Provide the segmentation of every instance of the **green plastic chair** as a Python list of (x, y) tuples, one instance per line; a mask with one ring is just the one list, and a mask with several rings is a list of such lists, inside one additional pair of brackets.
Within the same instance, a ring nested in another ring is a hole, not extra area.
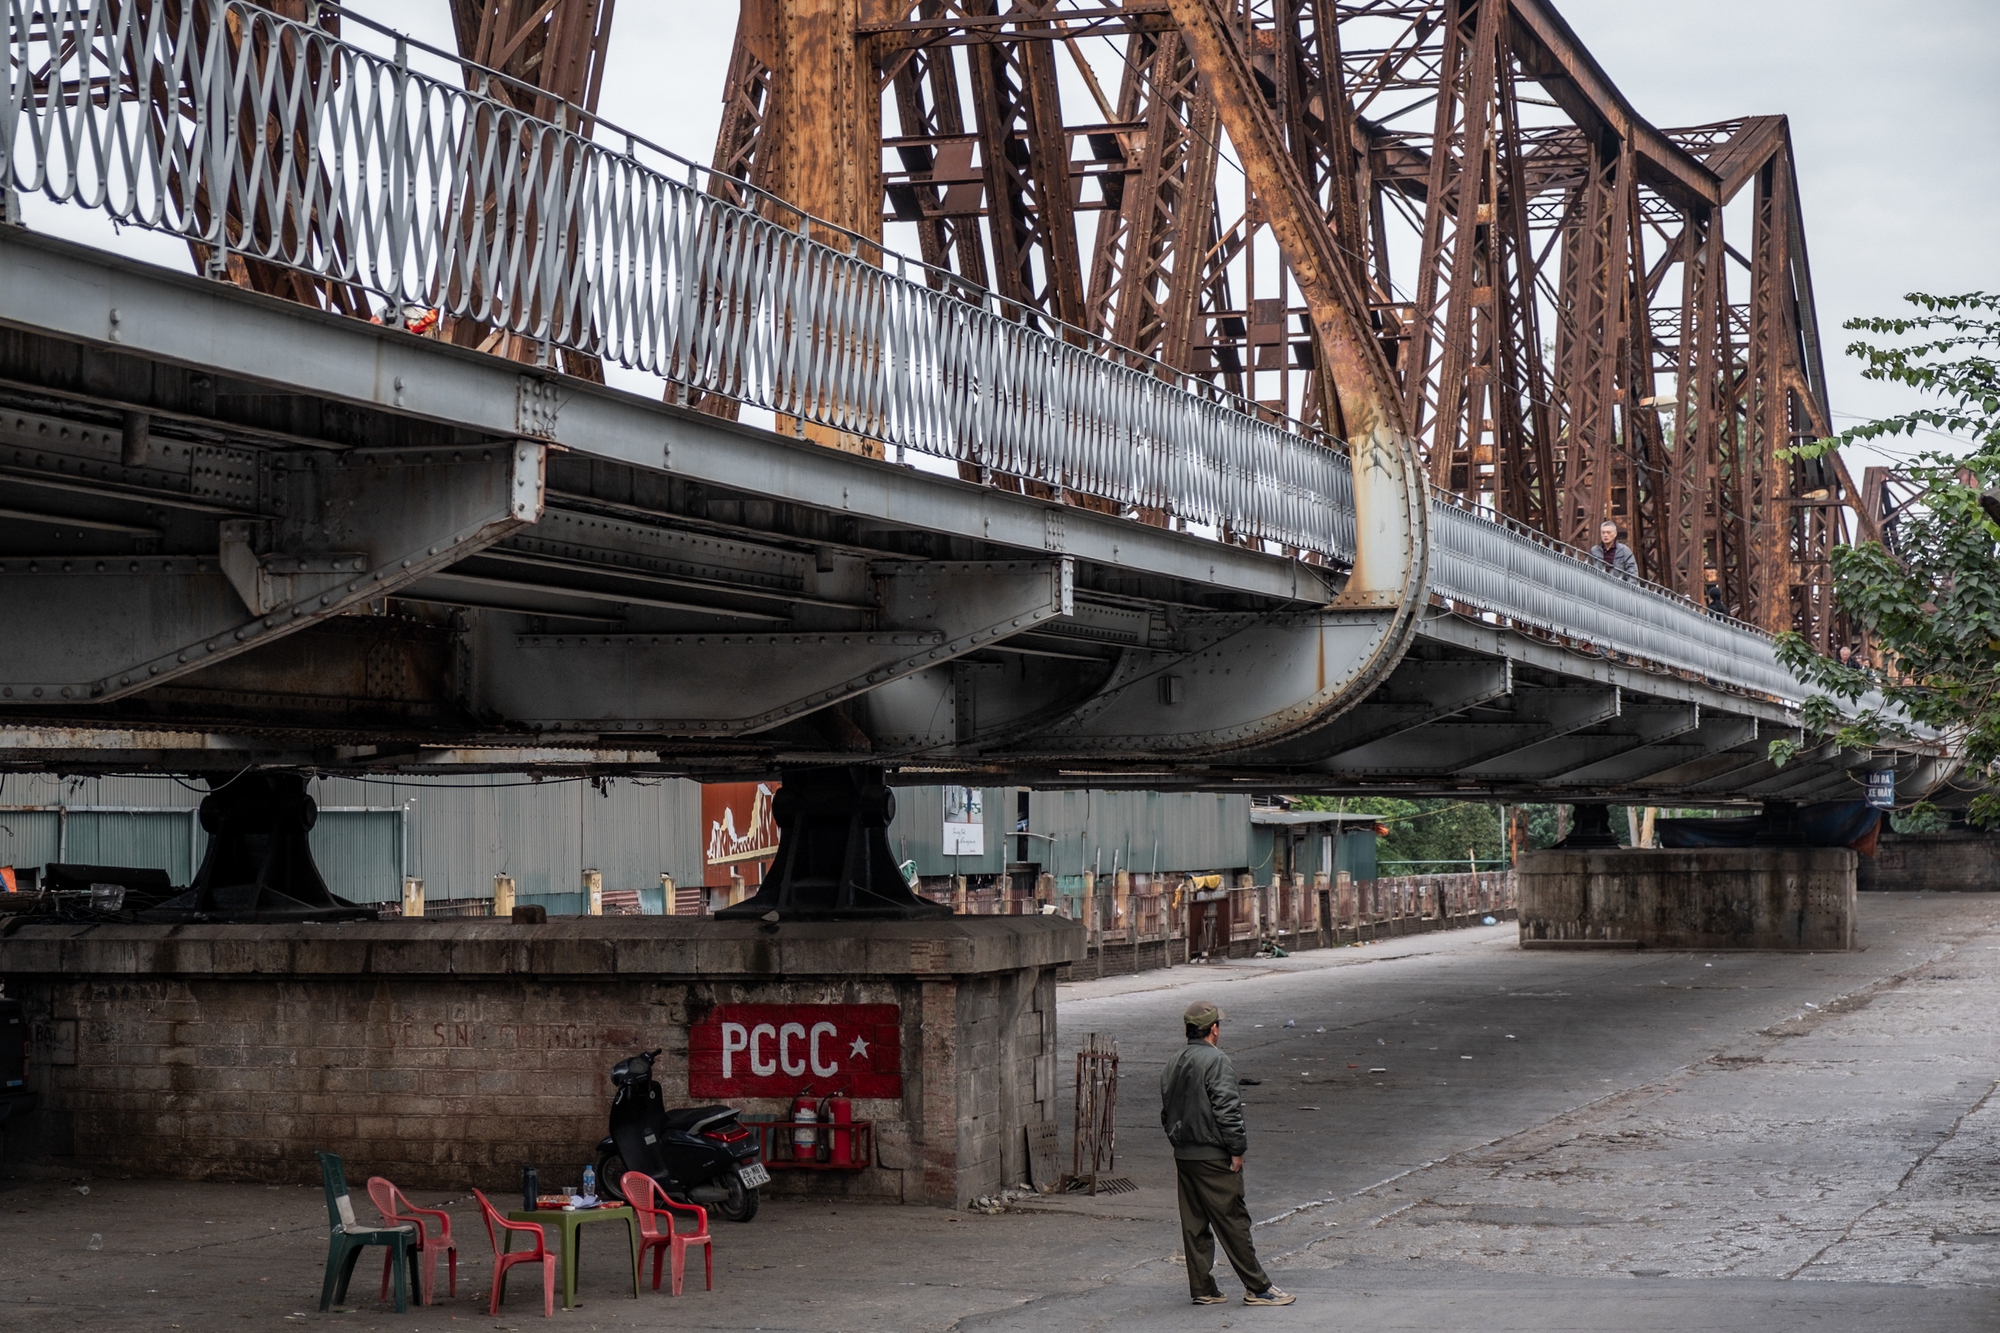
[(331, 1228), (320, 1310), (326, 1313), (334, 1303), (345, 1303), (352, 1273), (363, 1250), (370, 1246), (388, 1246), (390, 1251), (395, 1312), (406, 1314), (409, 1302), (409, 1272), (416, 1241), (415, 1228), (411, 1225), (372, 1227), (358, 1224), (345, 1179), (343, 1162), (338, 1154), (323, 1151), (316, 1153), (321, 1165)]

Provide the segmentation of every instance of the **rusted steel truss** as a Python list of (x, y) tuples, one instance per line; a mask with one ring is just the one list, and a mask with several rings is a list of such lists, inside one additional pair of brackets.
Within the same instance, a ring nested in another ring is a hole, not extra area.
[(834, 219), (921, 254), (941, 282), (990, 291), (1024, 320), (1070, 323), (1214, 379), (1256, 404), (1343, 432), (1338, 388), (1295, 269), (1305, 259), (1273, 229), (1274, 204), (1250, 187), (1218, 99), (1190, 57), (1182, 17), (1225, 28), (1265, 103), (1343, 270), (1341, 284), (1363, 302), (1436, 485), (1581, 547), (1608, 516), (1626, 530), (1646, 577), (1771, 629), (1798, 628), (1824, 646), (1840, 631), (1828, 594), (1828, 547), (1876, 527), (1838, 460), (1790, 461), (1783, 451), (1830, 428), (1790, 138), (1784, 117), (1754, 117), (1683, 129), (1657, 130), (1632, 109), (1547, 0), (748, 0), (726, 80), (716, 167), (766, 186), (768, 109), (788, 81), (824, 78), (818, 54), (770, 38), (790, 25), (847, 22), (857, 64), (874, 71), (879, 95), (865, 108), (824, 98), (824, 123), (787, 130), (851, 143), (857, 115), (879, 118), (881, 215)]
[[(713, 164), (823, 218), (921, 254), (937, 282), (988, 293), (1023, 320), (1078, 326), (1212, 379), (1259, 406), (1346, 434), (1339, 381), (1361, 362), (1330, 356), (1301, 278), (1300, 209), (1317, 214), (1336, 271), (1313, 280), (1365, 313), (1435, 485), (1578, 546), (1609, 516), (1625, 529), (1646, 577), (1771, 629), (1798, 628), (1823, 646), (1844, 631), (1829, 601), (1828, 549), (1880, 526), (1838, 459), (1792, 461), (1788, 447), (1829, 432), (1829, 414), (1788, 124), (1774, 115), (1661, 131), (1640, 118), (1545, 0), (743, 0)], [(591, 130), (615, 0), (449, 0), (461, 56), (512, 77), (488, 90), (527, 113)], [(1199, 75), (1183, 22), (1229, 34), (1230, 87), (1266, 103), (1254, 120), (1282, 138), (1288, 199), (1261, 199), (1245, 173), (1223, 90)], [(371, 314), (357, 291), (202, 247), (196, 263), (242, 284), (354, 315)], [(454, 321), (442, 336), (599, 379), (595, 362)], [(194, 114), (181, 89), (154, 89), (161, 116)], [(267, 220), (229, 217), (229, 234), (257, 233)], [(470, 227), (489, 201), (455, 201)], [(304, 0), (273, 0), (279, 10), (304, 19)], [(246, 138), (242, 152), (282, 153)]]

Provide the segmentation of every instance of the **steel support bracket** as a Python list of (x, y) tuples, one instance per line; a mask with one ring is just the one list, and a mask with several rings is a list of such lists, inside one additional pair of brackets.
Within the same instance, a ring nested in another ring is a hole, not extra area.
[(521, 634), (495, 616), (479, 615), (473, 637), (477, 705), (514, 721), (542, 731), (641, 732), (686, 736), (735, 736), (765, 729), (953, 659), (1073, 611), (1073, 565), (1066, 559), (1034, 562), (884, 562), (872, 567), (877, 609), (869, 628), (765, 633), (645, 633)]
[[(373, 451), (307, 456), (277, 475), (272, 517), (218, 523), (216, 553), (102, 557), (0, 559), (0, 593), (16, 622), (35, 631), (0, 637), (0, 699), (29, 705), (112, 701), (217, 663), (386, 595), (479, 550), (541, 516), (545, 446), (525, 441), (447, 454)], [(252, 548), (266, 531), (280, 554), (262, 556)]]

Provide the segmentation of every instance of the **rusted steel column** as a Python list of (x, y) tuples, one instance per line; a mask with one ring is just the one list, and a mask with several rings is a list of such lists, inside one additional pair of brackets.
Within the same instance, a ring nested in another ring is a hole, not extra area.
[[(1394, 376), (1367, 322), (1363, 295), (1354, 288), (1351, 266), (1341, 260), (1312, 189), (1303, 177), (1256, 82), (1251, 62), (1239, 44), (1221, 0), (1171, 0), (1170, 7), (1194, 64), (1214, 103), (1308, 306), (1323, 362), (1331, 374), (1354, 461), (1357, 549), (1352, 574), (1336, 606), (1397, 608), (1413, 616), (1426, 584), (1426, 496), (1421, 464), (1405, 423)], [(1400, 636), (1392, 635), (1393, 657), (1400, 657)]]
[[(880, 0), (746, 0), (739, 21), (739, 40), (755, 56), (767, 53), (772, 76), (754, 153), (759, 181), (799, 213), (846, 230), (813, 227), (813, 239), (876, 263), (881, 239), (881, 100), (866, 37), (855, 30), (883, 16), (888, 7)], [(776, 421), (778, 431), (848, 452), (881, 458), (885, 452), (879, 441), (780, 415)], [(799, 217), (779, 217), (797, 226)]]
[(1790, 390), (1785, 373), (1792, 355), (1792, 330), (1786, 316), (1789, 251), (1790, 173), (1780, 154), (1774, 154), (1758, 174), (1755, 197), (1750, 316), (1749, 395), (1743, 457), (1753, 495), (1749, 543), (1751, 605), (1745, 615), (1772, 633), (1795, 628), (1791, 589), (1796, 579), (1791, 476), (1794, 465), (1779, 455), (1793, 444), (1790, 426)]
[[(767, 43), (774, 56), (772, 83), (759, 148), (764, 180), (775, 194), (804, 213), (879, 242), (881, 234), (881, 100), (858, 26), (876, 17), (877, 0), (747, 0), (741, 21), (752, 50)], [(847, 237), (822, 230), (814, 238), (844, 249)]]

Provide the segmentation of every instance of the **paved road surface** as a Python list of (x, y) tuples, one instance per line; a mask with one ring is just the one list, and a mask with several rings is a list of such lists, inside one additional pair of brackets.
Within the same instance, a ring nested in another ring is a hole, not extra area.
[[(1866, 896), (1862, 953), (1812, 956), (1520, 952), (1508, 927), (1063, 987), (1064, 1047), (1092, 1029), (1118, 1036), (1123, 1058), (1119, 1166), (1140, 1188), (1120, 1195), (1030, 1204), (996, 1214), (775, 1202), (752, 1224), (718, 1233), (718, 1290), (634, 1301), (617, 1291), (619, 1256), (585, 1254), (582, 1309), (557, 1316), (574, 1328), (801, 1329), (1312, 1329), (1965, 1330), (2000, 1324), (2000, 901), (1983, 896)], [(484, 1313), (489, 1251), (475, 1214), (454, 1202), (462, 1256), (459, 1298), (399, 1318), (369, 1303), (330, 1317), (315, 1313), (325, 1222), (318, 1190), (104, 1181), (9, 1181), (0, 1196), (0, 1329), (218, 1329), (341, 1323), (369, 1329), (528, 1328), (541, 1320), (525, 1286), (496, 1321)], [(1198, 993), (1229, 1011), (1223, 1038), (1244, 1077), (1252, 1129), (1249, 1187), (1266, 1265), (1301, 1302), (1284, 1310), (1188, 1307), (1155, 1092), (1158, 1066), (1181, 1040), (1177, 1014)]]

